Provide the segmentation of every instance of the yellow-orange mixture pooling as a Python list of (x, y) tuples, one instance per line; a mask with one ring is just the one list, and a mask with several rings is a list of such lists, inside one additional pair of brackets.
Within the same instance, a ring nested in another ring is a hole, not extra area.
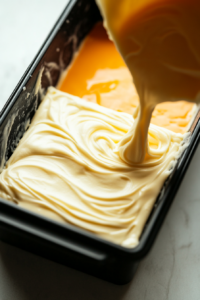
[[(65, 77), (60, 84), (59, 89), (70, 94), (75, 95), (108, 108), (118, 111), (126, 112), (132, 115), (134, 110), (139, 103), (138, 94), (132, 81), (132, 77), (129, 71), (114, 44), (108, 37), (106, 31), (102, 25), (102, 23), (97, 23), (85, 40), (78, 54), (71, 65)], [(150, 122), (156, 125), (164, 127), (178, 133), (183, 133), (187, 131), (194, 109), (194, 104), (186, 101), (179, 101), (175, 102), (166, 102), (156, 105)]]

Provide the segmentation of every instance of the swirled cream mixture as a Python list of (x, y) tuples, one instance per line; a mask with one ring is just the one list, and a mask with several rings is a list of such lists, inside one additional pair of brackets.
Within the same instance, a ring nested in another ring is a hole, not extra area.
[[(87, 52), (89, 58), (84, 69), (84, 61), (77, 55), (78, 71), (72, 65), (67, 74), (67, 87), (69, 94), (50, 88), (34, 117), (30, 127), (20, 142), (0, 176), (0, 197), (13, 201), (21, 206), (63, 222), (68, 222), (94, 233), (108, 240), (126, 247), (136, 246), (147, 219), (166, 179), (172, 171), (178, 158), (187, 145), (188, 133), (181, 134), (187, 130), (194, 106), (185, 102), (177, 103), (176, 110), (168, 114), (170, 103), (158, 104), (164, 101), (180, 99), (186, 99), (197, 101), (199, 95), (200, 61), (199, 53), (200, 41), (196, 32), (196, 26), (199, 22), (200, 11), (198, 0), (185, 1), (143, 0), (134, 2), (130, 0), (119, 1), (111, 0), (97, 0), (108, 29), (124, 60), (119, 55), (111, 42), (104, 44), (104, 38), (100, 37), (99, 41), (109, 55), (99, 60), (102, 48), (96, 44), (98, 67), (95, 71), (90, 60), (90, 52)], [(71, 95), (72, 89), (81, 91), (81, 98)], [(150, 123), (154, 118), (154, 123), (182, 133), (177, 133)], [(86, 82), (79, 78), (85, 73), (90, 74)], [(155, 110), (151, 119), (153, 109), (159, 104)], [(138, 97), (141, 102), (137, 107)], [(94, 35), (89, 42), (93, 43)], [(135, 86), (131, 82), (133, 77)], [(129, 67), (129, 72), (125, 64)]]
[(170, 173), (185, 146), (181, 145), (188, 134), (179, 134), (152, 124), (149, 129), (148, 137), (150, 153), (140, 165), (126, 163), (119, 156), (120, 142), (124, 136), (134, 124), (135, 120), (129, 114), (112, 110), (59, 91), (54, 88), (49, 88), (48, 92), (41, 104), (33, 119), (30, 127), (20, 142), (0, 176), (0, 197), (16, 202), (21, 206), (63, 222), (68, 222), (90, 231), (106, 239), (127, 247), (137, 246), (141, 232), (164, 182)]

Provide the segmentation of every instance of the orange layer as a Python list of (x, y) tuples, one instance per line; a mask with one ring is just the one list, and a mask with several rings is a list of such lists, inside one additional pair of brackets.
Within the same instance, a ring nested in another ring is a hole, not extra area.
[[(97, 23), (85, 40), (78, 54), (71, 65), (65, 77), (60, 85), (60, 90), (80, 97), (108, 108), (132, 114), (135, 108), (138, 104), (138, 96), (129, 71), (112, 41), (109, 40), (106, 32), (101, 23)], [(195, 104), (184, 101), (179, 101), (174, 103), (170, 102), (165, 102), (156, 106), (152, 116), (151, 123), (164, 127), (173, 131), (182, 133), (186, 131), (189, 123), (192, 117), (192, 112)]]

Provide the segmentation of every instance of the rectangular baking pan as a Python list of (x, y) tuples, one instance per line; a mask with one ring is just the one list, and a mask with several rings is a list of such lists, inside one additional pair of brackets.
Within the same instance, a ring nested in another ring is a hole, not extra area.
[[(153, 210), (145, 226), (138, 246), (132, 249), (125, 248), (104, 240), (97, 236), (72, 225), (59, 223), (21, 208), (13, 203), (0, 199), (0, 239), (3, 241), (59, 263), (64, 264), (116, 284), (125, 284), (131, 280), (139, 262), (149, 251), (153, 243), (176, 193), (199, 142), (200, 136), (200, 123), (198, 117), (193, 126), (191, 142), (179, 161), (175, 170), (165, 184), (163, 190), (158, 197)], [(71, 0), (63, 12), (33, 61), (28, 68), (1, 112), (0, 119), (0, 167), (4, 165), (4, 158), (9, 159), (16, 146), (16, 140), (20, 139), (25, 131), (27, 122), (32, 118), (40, 103), (40, 95), (37, 91), (36, 82), (40, 72), (43, 68), (42, 79), (42, 86), (45, 91), (49, 85), (56, 86), (61, 72), (67, 68), (82, 41), (96, 23), (102, 19), (94, 0)]]

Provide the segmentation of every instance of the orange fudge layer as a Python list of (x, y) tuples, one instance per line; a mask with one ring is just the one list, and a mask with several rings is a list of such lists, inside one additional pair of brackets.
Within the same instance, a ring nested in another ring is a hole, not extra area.
[[(112, 41), (110, 41), (104, 28), (101, 23), (97, 23), (84, 42), (73, 62), (68, 70), (66, 75), (59, 87), (60, 90), (85, 99), (111, 109), (132, 114), (138, 103), (139, 99), (129, 71)], [(161, 126), (176, 132), (182, 133), (186, 132), (194, 111), (194, 104), (186, 101), (179, 101), (175, 102), (165, 102), (156, 106), (152, 116), (151, 123)]]

